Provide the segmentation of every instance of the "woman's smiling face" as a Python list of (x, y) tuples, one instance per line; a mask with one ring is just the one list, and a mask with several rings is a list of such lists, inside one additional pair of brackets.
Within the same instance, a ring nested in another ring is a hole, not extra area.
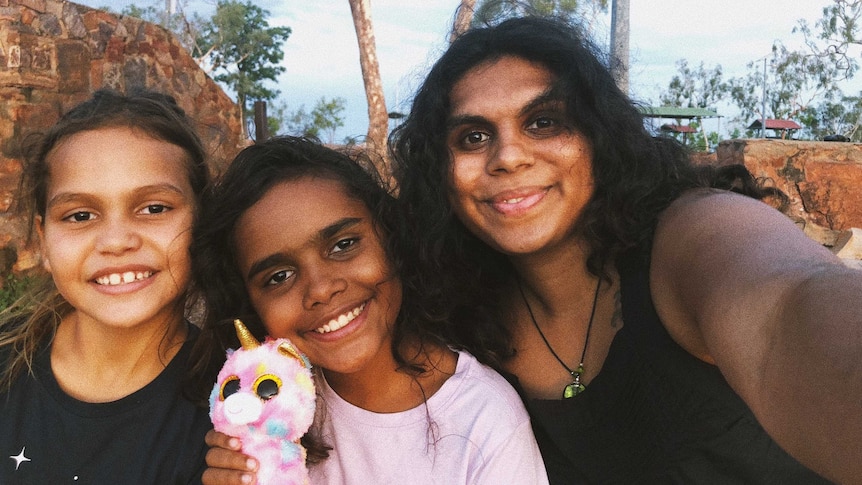
[(252, 303), (269, 334), (277, 338), (289, 338), (314, 364), (335, 373), (353, 373), (368, 369), (381, 359), (391, 362), (391, 333), (401, 305), (401, 285), (393, 270), (370, 212), (360, 200), (349, 197), (342, 183), (326, 178), (304, 177), (278, 183), (240, 217), (234, 235), (238, 264)]
[(576, 221), (593, 194), (592, 151), (588, 140), (568, 126), (564, 103), (550, 95), (554, 75), (544, 66), (516, 57), (506, 56), (477, 65), (467, 72), (454, 86), (450, 95), (451, 109), (447, 142), (451, 157), (450, 201), (459, 217), (468, 229), (492, 247), (508, 255), (529, 254), (544, 250), (569, 239)]

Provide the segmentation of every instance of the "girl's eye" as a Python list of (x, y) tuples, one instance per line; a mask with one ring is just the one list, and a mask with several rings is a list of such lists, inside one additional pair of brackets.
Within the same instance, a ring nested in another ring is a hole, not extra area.
[(62, 219), (71, 222), (85, 222), (93, 219), (94, 215), (90, 212), (84, 211), (79, 211), (67, 216)]
[(162, 204), (149, 204), (141, 211), (146, 214), (160, 214), (168, 211), (171, 209), (167, 206)]
[(359, 242), (359, 238), (344, 238), (346, 239), (339, 240), (334, 246), (331, 251), (332, 254), (343, 252), (348, 250), (355, 246)]
[(293, 274), (294, 272), (290, 270), (280, 270), (275, 273), (267, 280), (266, 285), (269, 286), (277, 285), (282, 283), (289, 279)]

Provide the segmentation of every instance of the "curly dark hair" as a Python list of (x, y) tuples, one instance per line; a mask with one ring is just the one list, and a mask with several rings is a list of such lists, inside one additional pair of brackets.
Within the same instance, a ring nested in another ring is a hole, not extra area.
[(458, 37), (435, 64), (414, 98), (409, 117), (391, 134), (389, 142), (404, 218), (401, 229), (410, 233), (415, 246), (404, 252), (416, 267), (416, 279), (402, 282), (430, 300), (424, 306), (438, 310), (431, 317), (442, 322), (448, 322), (454, 338), (479, 358), (493, 365), (510, 353), (509, 334), (501, 322), (498, 302), (502, 287), (511, 280), (512, 270), (505, 257), (474, 237), (456, 218), (448, 198), (451, 155), (446, 145), (451, 90), (474, 66), (510, 55), (544, 66), (555, 78), (550, 93), (564, 104), (569, 128), (587, 138), (593, 150), (592, 171), (595, 187), (594, 193), (575, 225), (588, 247), (587, 268), (592, 274), (609, 279), (608, 266), (626, 252), (638, 251), (648, 254), (658, 214), (685, 190), (696, 187), (712, 187), (735, 190), (760, 199), (778, 191), (760, 186), (742, 165), (718, 168), (692, 165), (685, 147), (669, 138), (654, 138), (646, 131), (640, 110), (617, 86), (597, 50), (578, 28), (558, 19), (527, 17), (506, 20), (495, 26), (475, 28)]

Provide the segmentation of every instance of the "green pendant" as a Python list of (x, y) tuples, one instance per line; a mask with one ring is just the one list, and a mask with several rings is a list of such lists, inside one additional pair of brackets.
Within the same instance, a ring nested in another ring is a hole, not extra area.
[(585, 390), (585, 386), (580, 382), (581, 375), (584, 371), (583, 364), (579, 364), (578, 368), (573, 372), (571, 374), (573, 379), (572, 383), (565, 386), (563, 393), (563, 398), (568, 399), (577, 396), (581, 392)]
[(564, 387), (563, 398), (567, 399), (576, 396), (585, 389), (585, 386), (582, 384), (574, 382)]

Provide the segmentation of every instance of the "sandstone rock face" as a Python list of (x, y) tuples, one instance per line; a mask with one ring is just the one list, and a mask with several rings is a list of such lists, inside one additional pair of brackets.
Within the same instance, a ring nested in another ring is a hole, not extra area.
[(242, 148), (240, 110), (216, 83), (200, 69), (193, 59), (167, 31), (160, 27), (129, 16), (118, 16), (60, 0), (0, 0), (0, 249), (13, 251), (18, 256), (0, 269), (2, 275), (10, 270), (25, 271), (37, 264), (38, 256), (24, 245), (24, 232), (18, 220), (10, 212), (20, 171), (20, 143), (28, 133), (41, 131), (54, 123), (62, 113), (90, 96), (93, 91), (105, 87), (124, 91), (136, 87), (145, 87), (174, 95), (181, 107), (199, 124), (199, 131), (210, 154), (214, 170), (220, 170)]
[(828, 246), (833, 246), (841, 232), (854, 228), (862, 228), (862, 144), (849, 143), (751, 139), (722, 141), (716, 151), (718, 165), (737, 163), (744, 164), (755, 176), (767, 178), (791, 198), (791, 215), (809, 236)]

